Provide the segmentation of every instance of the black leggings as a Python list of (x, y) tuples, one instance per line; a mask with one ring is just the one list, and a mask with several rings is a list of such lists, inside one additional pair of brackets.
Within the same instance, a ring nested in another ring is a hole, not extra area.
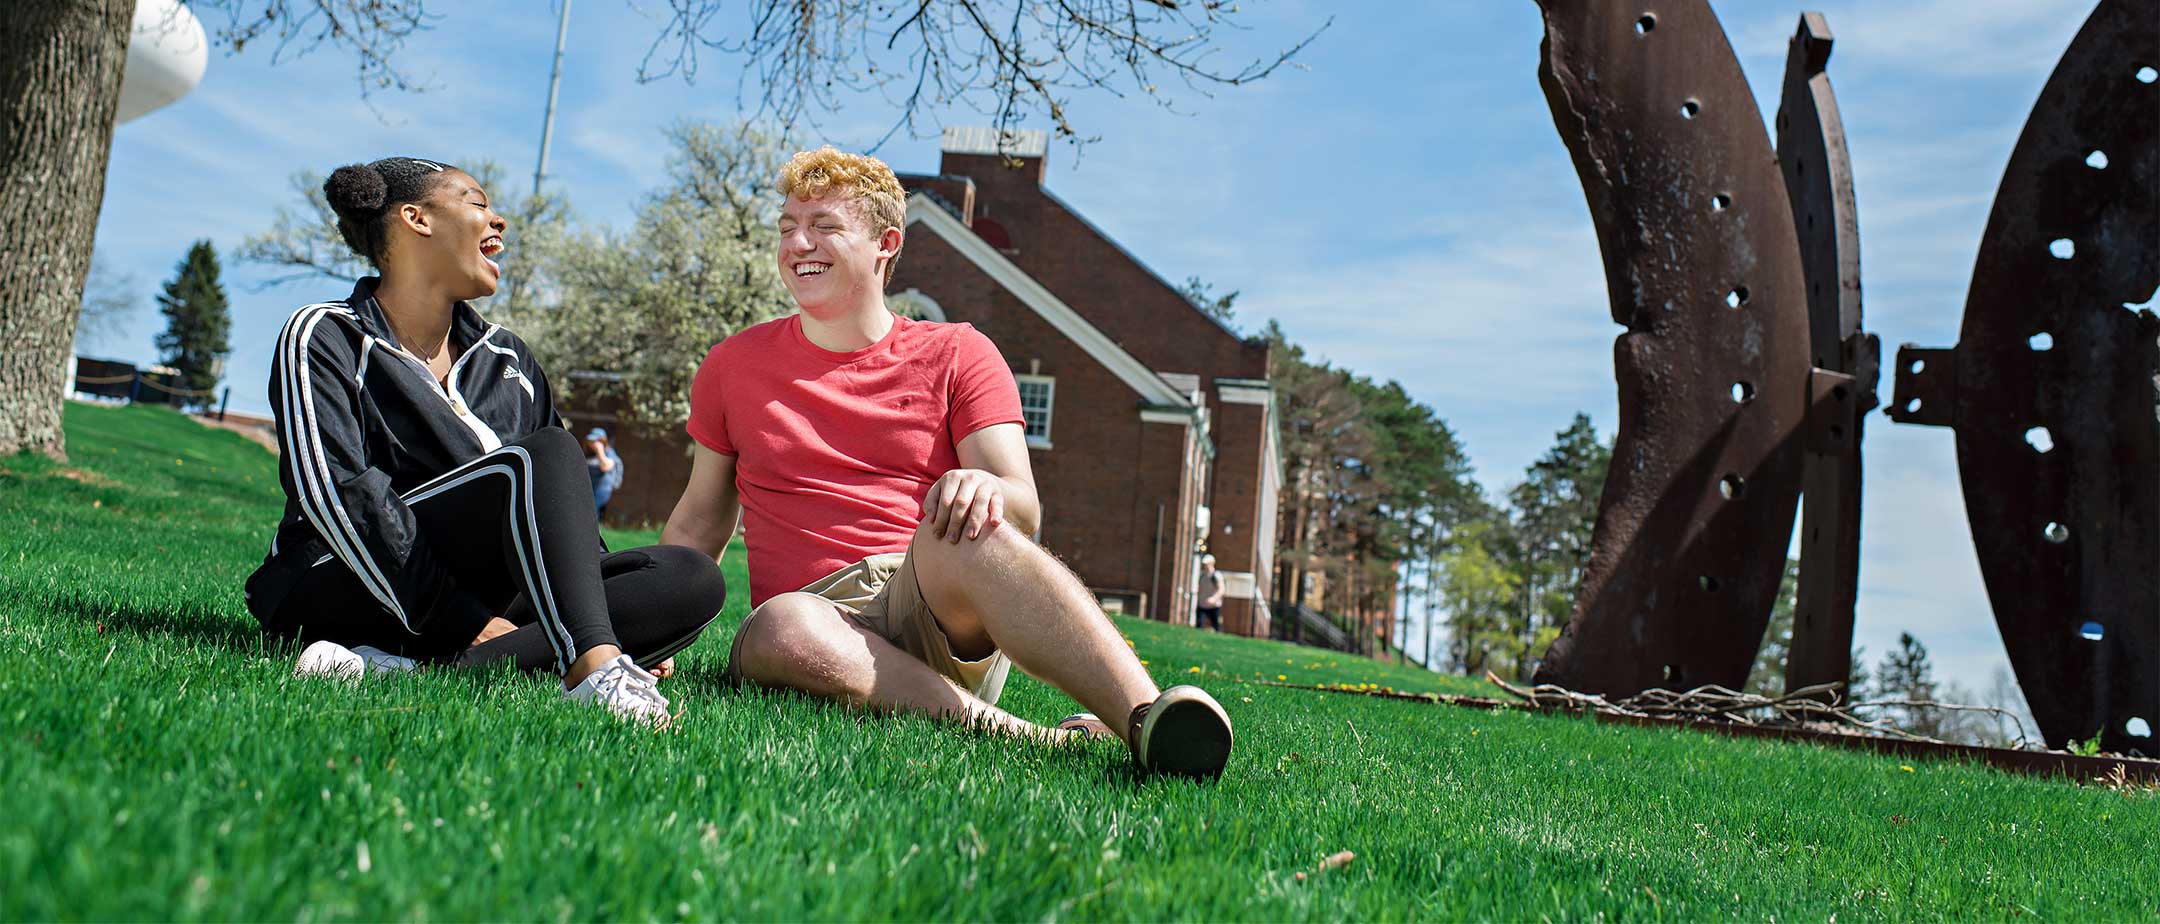
[[(582, 454), (573, 436), (552, 427), (505, 445), (402, 495), (439, 568), (418, 563), (397, 583), (427, 611), (416, 634), (367, 592), (350, 569), (327, 555), (300, 577), (265, 626), (270, 632), (305, 642), (328, 640), (350, 646), (367, 645), (429, 662), (480, 666), (510, 659), (522, 669), (564, 671), (576, 657), (598, 645), (617, 645), (647, 668), (689, 645), (723, 607), (726, 587), (719, 568), (704, 554), (685, 547), (655, 546), (603, 554)], [(493, 615), (520, 627), (478, 646), (471, 643)]]

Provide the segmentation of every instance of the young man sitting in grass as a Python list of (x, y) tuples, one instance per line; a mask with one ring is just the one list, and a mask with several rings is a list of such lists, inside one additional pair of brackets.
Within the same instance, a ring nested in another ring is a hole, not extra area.
[[(1201, 777), (1219, 776), (1233, 745), (1229, 718), (1206, 692), (1186, 685), (1160, 692), (1082, 582), (1031, 540), (1040, 516), (1013, 375), (992, 342), (968, 325), (911, 321), (888, 310), (883, 293), (903, 244), (905, 193), (885, 163), (828, 148), (797, 154), (782, 171), (777, 263), (799, 313), (738, 332), (712, 349), (694, 381), (688, 430), (696, 443), (692, 474), (661, 538), (719, 557), (744, 515), (753, 611), (734, 638), (729, 676), (885, 712), (912, 711), (1045, 740), (1108, 732), (1123, 739), (1145, 771)], [(996, 707), (1010, 660), (1092, 709), (1051, 729), (1033, 725)]]

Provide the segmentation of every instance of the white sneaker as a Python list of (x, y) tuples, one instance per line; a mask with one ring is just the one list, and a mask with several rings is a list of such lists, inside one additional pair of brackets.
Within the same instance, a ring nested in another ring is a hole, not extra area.
[(350, 649), (331, 641), (318, 641), (307, 647), (297, 661), (294, 674), (301, 677), (323, 677), (342, 680), (355, 681), (366, 675), (413, 671), (418, 665), (411, 659), (394, 655), (372, 646), (358, 646)]
[(589, 673), (576, 687), (564, 690), (564, 699), (603, 705), (619, 717), (662, 728), (672, 720), (668, 699), (656, 690), (657, 677), (639, 667), (628, 655), (621, 655)]
[(394, 655), (372, 646), (357, 646), (351, 650), (365, 659), (369, 675), (397, 672), (411, 672), (417, 669), (417, 662), (410, 658)]

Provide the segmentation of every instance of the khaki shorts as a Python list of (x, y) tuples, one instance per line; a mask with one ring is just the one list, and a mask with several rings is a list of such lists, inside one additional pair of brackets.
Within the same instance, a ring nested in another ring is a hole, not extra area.
[[(800, 591), (826, 598), (847, 620), (903, 649), (989, 704), (998, 702), (1010, 668), (1010, 661), (1001, 651), (971, 662), (955, 657), (948, 639), (920, 591), (911, 562), (903, 552), (870, 556), (806, 586)], [(742, 680), (737, 667), (740, 643), (745, 633), (739, 629), (730, 650), (727, 674), (731, 680)]]

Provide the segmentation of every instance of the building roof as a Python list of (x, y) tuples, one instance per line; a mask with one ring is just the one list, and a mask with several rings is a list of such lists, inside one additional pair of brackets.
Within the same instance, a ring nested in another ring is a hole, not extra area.
[(1047, 133), (1040, 130), (1009, 130), (1001, 132), (989, 127), (971, 126), (948, 126), (942, 130), (941, 151), (950, 153), (1043, 158), (1047, 152)]
[(920, 226), (938, 236), (1103, 366), (1132, 388), (1146, 405), (1193, 412), (1196, 407), (1191, 399), (1122, 348), (947, 211), (926, 195), (917, 191), (908, 198), (908, 226)]

